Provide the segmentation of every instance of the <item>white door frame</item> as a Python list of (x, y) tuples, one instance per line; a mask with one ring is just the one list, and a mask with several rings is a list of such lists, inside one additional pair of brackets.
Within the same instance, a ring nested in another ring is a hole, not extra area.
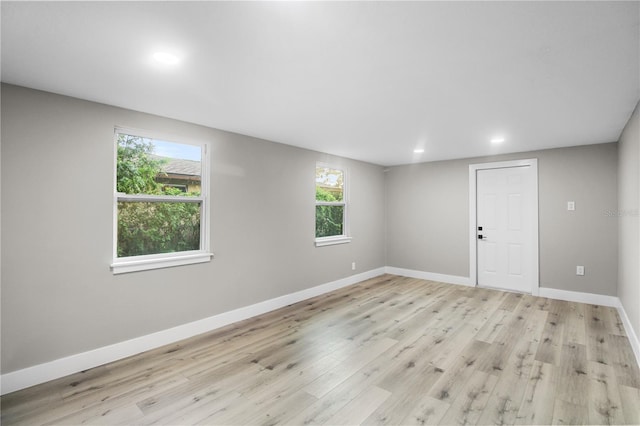
[(534, 207), (532, 212), (533, 230), (532, 228), (533, 240), (533, 246), (531, 250), (531, 256), (529, 263), (532, 273), (532, 295), (537, 296), (539, 293), (539, 245), (538, 241), (539, 237), (538, 228), (538, 170), (537, 159), (525, 159), (521, 160), (495, 162), (469, 165), (469, 207), (470, 221), (469, 234), (470, 262), (469, 266), (471, 286), (478, 286), (477, 271), (477, 171), (479, 170), (530, 166), (534, 176), (532, 180), (532, 203)]

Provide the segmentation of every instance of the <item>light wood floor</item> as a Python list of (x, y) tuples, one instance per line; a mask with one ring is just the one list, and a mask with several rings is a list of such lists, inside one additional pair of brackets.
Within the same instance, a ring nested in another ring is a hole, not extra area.
[(385, 275), (175, 344), (2, 397), (1, 402), (2, 425), (74, 424), (337, 424), (640, 424), (640, 372), (616, 309)]

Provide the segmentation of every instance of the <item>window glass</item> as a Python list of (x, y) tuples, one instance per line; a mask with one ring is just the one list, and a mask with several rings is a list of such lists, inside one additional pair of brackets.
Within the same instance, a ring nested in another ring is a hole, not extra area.
[(344, 197), (344, 174), (342, 170), (335, 169), (327, 167), (316, 167), (316, 201), (343, 201)]
[(327, 166), (318, 165), (316, 168), (316, 229), (315, 234), (317, 239), (322, 238), (342, 236), (346, 235), (345, 228), (346, 217), (345, 182), (345, 174), (343, 170)]
[(119, 133), (118, 138), (117, 157), (117, 192), (131, 194), (168, 195), (194, 195), (201, 193), (201, 182), (202, 158), (201, 147), (190, 145), (151, 139), (137, 136)]
[(200, 250), (200, 215), (201, 207), (200, 203), (160, 202), (128, 202), (118, 202), (118, 257), (123, 257), (196, 250)]
[(179, 143), (122, 132), (116, 132), (117, 155), (116, 168), (116, 246), (114, 250), (114, 265), (118, 265), (119, 260), (127, 260), (139, 256), (155, 255), (159, 256), (186, 252), (203, 251), (207, 248), (203, 238), (206, 234), (203, 229), (203, 221), (205, 206), (203, 172), (203, 146)]
[(331, 237), (329, 236), (343, 235), (344, 211), (344, 206), (340, 205), (316, 205), (316, 238)]

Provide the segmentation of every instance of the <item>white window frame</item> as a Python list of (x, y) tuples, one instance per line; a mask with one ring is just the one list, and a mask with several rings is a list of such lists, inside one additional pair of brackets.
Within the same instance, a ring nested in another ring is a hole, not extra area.
[[(116, 126), (114, 130), (113, 205), (113, 262), (110, 266), (113, 274), (118, 274), (208, 262), (214, 255), (210, 252), (209, 229), (209, 167), (210, 163), (208, 143), (144, 130)], [(196, 250), (123, 257), (117, 257), (118, 231), (118, 201), (158, 202), (176, 201), (179, 197), (166, 195), (126, 194), (117, 192), (117, 156), (118, 134), (127, 134), (152, 139), (182, 144), (199, 146), (201, 150), (201, 195), (197, 197), (180, 197), (178, 202), (185, 202), (200, 203), (200, 249)]]
[[(324, 205), (331, 206), (343, 206), (343, 234), (341, 235), (315, 238), (315, 246), (318, 247), (347, 243), (351, 242), (352, 238), (349, 231), (349, 177), (348, 168), (332, 164), (317, 162), (314, 171), (317, 171), (317, 168), (328, 168), (342, 171), (343, 175), (343, 200), (338, 202), (327, 202), (315, 200), (314, 212), (314, 236), (315, 234), (315, 207)], [(314, 178), (314, 199), (315, 199), (316, 183)]]

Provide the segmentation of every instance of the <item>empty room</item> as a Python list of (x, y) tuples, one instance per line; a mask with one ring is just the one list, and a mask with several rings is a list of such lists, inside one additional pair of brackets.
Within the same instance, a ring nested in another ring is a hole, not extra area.
[(1, 269), (1, 424), (6, 425), (271, 425), (640, 424), (640, 2), (208, 2), (1, 1), (1, 19)]

